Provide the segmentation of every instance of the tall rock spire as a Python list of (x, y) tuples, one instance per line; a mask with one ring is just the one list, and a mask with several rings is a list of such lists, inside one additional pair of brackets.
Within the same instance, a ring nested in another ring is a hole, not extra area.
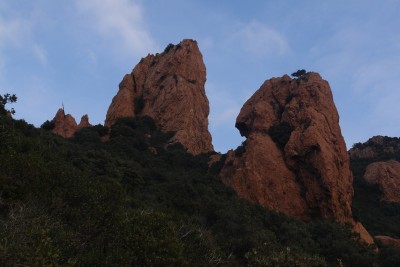
[(177, 45), (168, 45), (163, 54), (149, 55), (141, 60), (131, 73), (125, 76), (119, 86), (119, 90), (109, 107), (106, 117), (105, 126), (110, 127), (119, 118), (140, 116), (147, 115), (154, 119), (163, 131), (171, 131), (176, 132), (171, 141), (181, 143), (190, 153), (195, 154), (212, 151), (211, 136), (208, 130), (209, 103), (205, 93), (206, 69), (196, 41), (190, 40), (184, 40)]
[(247, 139), (241, 153), (230, 152), (221, 173), (224, 182), (233, 187), (240, 196), (250, 201), (291, 216), (306, 220), (317, 218), (328, 218), (340, 221), (352, 221), (352, 215), (351, 206), (353, 194), (352, 183), (353, 179), (349, 166), (349, 159), (339, 125), (339, 116), (333, 101), (332, 93), (328, 83), (316, 73), (306, 73), (296, 79), (292, 79), (286, 75), (280, 78), (274, 78), (266, 81), (243, 106), (236, 120), (236, 126)]

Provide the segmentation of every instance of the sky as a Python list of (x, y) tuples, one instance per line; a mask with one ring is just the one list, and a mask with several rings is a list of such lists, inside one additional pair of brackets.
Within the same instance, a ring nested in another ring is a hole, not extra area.
[(236, 117), (244, 103), (267, 79), (293, 73), (299, 69), (318, 72), (330, 84), (340, 117), (340, 126), (348, 148), (357, 142), (363, 142), (375, 135), (400, 136), (400, 0), (373, 1), (369, 0), (254, 0), (250, 1), (226, 0), (75, 0), (64, 1), (43, 0), (0, 0), (0, 94), (13, 93), (18, 96), (18, 102), (12, 105), (16, 111), (15, 118), (24, 120), (38, 127), (46, 120), (51, 120), (61, 106), (79, 121), (82, 115), (88, 114), (92, 124), (104, 123), (107, 110), (123, 76), (131, 71), (143, 56), (160, 52), (170, 43), (176, 44), (187, 38), (197, 40), (207, 69), (206, 91), (210, 104), (209, 126), (215, 150), (221, 152), (236, 148), (244, 140), (234, 126)]

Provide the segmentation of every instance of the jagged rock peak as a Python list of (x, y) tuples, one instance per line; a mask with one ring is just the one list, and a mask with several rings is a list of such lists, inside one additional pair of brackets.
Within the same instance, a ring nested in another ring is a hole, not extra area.
[(89, 127), (93, 126), (89, 123), (89, 120), (88, 115), (83, 115), (80, 122), (78, 126), (75, 119), (72, 115), (68, 114), (65, 114), (64, 108), (60, 108), (57, 112), (55, 116), (52, 121), (54, 124), (54, 128), (53, 126), (52, 132), (61, 136), (65, 138), (69, 138), (73, 137), (76, 131), (82, 128)]
[(163, 131), (171, 131), (176, 132), (171, 141), (181, 143), (190, 153), (195, 154), (212, 151), (211, 136), (208, 130), (209, 103), (205, 93), (206, 69), (196, 41), (185, 39), (177, 45), (168, 45), (163, 53), (148, 56), (141, 59), (130, 74), (126, 74), (119, 86), (119, 90), (109, 107), (106, 117), (105, 126), (110, 127), (118, 118), (147, 115), (153, 118)]
[(81, 120), (78, 126), (78, 129), (86, 128), (88, 127), (92, 127), (92, 126), (89, 121), (89, 118), (87, 114), (86, 114), (82, 116), (81, 119)]
[(78, 127), (78, 126), (73, 116), (69, 114), (65, 114), (64, 109), (60, 108), (57, 112), (53, 120), (54, 126), (52, 130), (52, 132), (66, 138), (74, 137), (73, 136)]
[(273, 78), (266, 81), (243, 106), (236, 120), (236, 126), (242, 135), (247, 138), (243, 146), (239, 150), (229, 152), (223, 168), (220, 174), (224, 182), (234, 188), (239, 196), (250, 201), (291, 216), (306, 220), (317, 218), (330, 218), (339, 221), (352, 221), (352, 214), (351, 207), (353, 192), (352, 183), (353, 179), (349, 166), (349, 159), (339, 125), (339, 118), (328, 82), (322, 79), (318, 73), (308, 72), (293, 80), (288, 75), (278, 78)]

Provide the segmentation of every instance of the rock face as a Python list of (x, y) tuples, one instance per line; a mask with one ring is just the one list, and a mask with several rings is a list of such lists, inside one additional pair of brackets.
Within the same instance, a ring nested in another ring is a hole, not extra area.
[(208, 130), (209, 103), (205, 93), (206, 69), (196, 41), (190, 40), (184, 40), (177, 45), (169, 45), (162, 54), (149, 55), (141, 60), (131, 73), (125, 76), (119, 86), (119, 91), (113, 99), (106, 116), (105, 126), (110, 127), (118, 118), (147, 115), (153, 118), (163, 131), (171, 131), (176, 132), (171, 141), (181, 143), (190, 153), (195, 154), (212, 151), (211, 136)]
[(78, 129), (86, 128), (88, 127), (92, 127), (92, 126), (89, 122), (89, 118), (87, 114), (85, 114), (85, 115), (81, 117), (81, 120), (79, 124), (78, 125)]
[(242, 147), (229, 153), (220, 174), (224, 182), (234, 188), (240, 197), (274, 210), (305, 220), (317, 218), (330, 218), (339, 221), (352, 221), (352, 214), (351, 207), (353, 192), (352, 183), (353, 179), (349, 167), (349, 158), (339, 125), (339, 117), (333, 99), (329, 84), (316, 73), (307, 73), (294, 80), (286, 75), (280, 78), (274, 78), (266, 81), (243, 106), (237, 118), (236, 125), (242, 136), (247, 138)]
[(64, 109), (60, 108), (56, 114), (56, 115), (52, 121), (54, 123), (54, 127), (52, 130), (52, 132), (61, 136), (65, 138), (69, 138), (73, 137), (75, 132), (80, 129), (83, 128), (92, 126), (89, 122), (89, 120), (88, 115), (84, 115), (81, 119), (81, 121), (78, 126), (77, 124), (74, 117), (73, 116), (69, 114), (65, 114)]
[(360, 239), (367, 244), (374, 244), (374, 240), (373, 238), (364, 227), (360, 222), (356, 222), (352, 230), (360, 235)]
[(400, 203), (400, 163), (394, 160), (390, 160), (382, 163), (382, 161), (369, 164), (366, 169), (364, 176), (364, 179), (370, 184), (377, 184), (382, 192), (382, 196), (381, 200), (387, 202), (393, 202)]
[(54, 124), (54, 128), (53, 128), (52, 132), (66, 138), (74, 137), (73, 136), (78, 127), (78, 126), (74, 118), (69, 114), (65, 115), (64, 109), (60, 108), (56, 114), (56, 115), (53, 120)]

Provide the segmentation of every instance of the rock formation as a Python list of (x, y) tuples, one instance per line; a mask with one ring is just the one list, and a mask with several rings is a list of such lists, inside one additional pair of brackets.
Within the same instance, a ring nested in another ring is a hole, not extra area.
[(80, 129), (89, 127), (93, 126), (89, 123), (89, 119), (87, 114), (86, 114), (82, 116), (81, 119), (80, 123), (79, 123), (77, 128)]
[(73, 137), (75, 132), (80, 129), (85, 127), (89, 127), (92, 126), (89, 122), (88, 116), (86, 115), (82, 116), (81, 121), (78, 126), (75, 119), (72, 115), (68, 114), (65, 114), (64, 109), (60, 108), (52, 121), (54, 123), (54, 127), (52, 130), (52, 132), (61, 136), (65, 138), (69, 138)]
[(400, 163), (395, 160), (384, 161), (386, 162), (381, 161), (372, 163), (367, 166), (364, 176), (364, 179), (370, 184), (375, 184), (379, 185), (380, 191), (382, 192), (382, 196), (381, 200), (387, 202), (393, 202), (400, 203)]
[(65, 115), (64, 109), (60, 108), (53, 119), (54, 127), (52, 130), (52, 132), (66, 138), (74, 137), (73, 136), (78, 127), (76, 122), (74, 118), (69, 114)]
[(364, 227), (360, 222), (356, 222), (353, 227), (353, 231), (359, 234), (360, 235), (360, 239), (367, 244), (374, 244), (374, 239)]
[(212, 151), (211, 136), (208, 130), (209, 103), (205, 93), (206, 69), (196, 41), (190, 40), (184, 40), (177, 45), (169, 45), (162, 54), (149, 55), (141, 60), (131, 73), (125, 76), (119, 86), (119, 90), (108, 109), (105, 125), (109, 127), (119, 118), (123, 117), (147, 115), (153, 118), (163, 131), (171, 131), (176, 132), (171, 141), (181, 143), (190, 153), (195, 154)]
[(243, 106), (236, 120), (236, 126), (242, 135), (247, 138), (242, 147), (235, 151), (230, 151), (220, 174), (224, 182), (234, 188), (240, 197), (274, 210), (305, 220), (316, 218), (329, 218), (344, 222), (352, 220), (351, 206), (353, 193), (352, 183), (353, 179), (349, 167), (349, 158), (339, 125), (339, 117), (333, 99), (329, 84), (316, 73), (307, 73), (293, 80), (287, 75), (280, 78), (274, 78), (266, 81)]

